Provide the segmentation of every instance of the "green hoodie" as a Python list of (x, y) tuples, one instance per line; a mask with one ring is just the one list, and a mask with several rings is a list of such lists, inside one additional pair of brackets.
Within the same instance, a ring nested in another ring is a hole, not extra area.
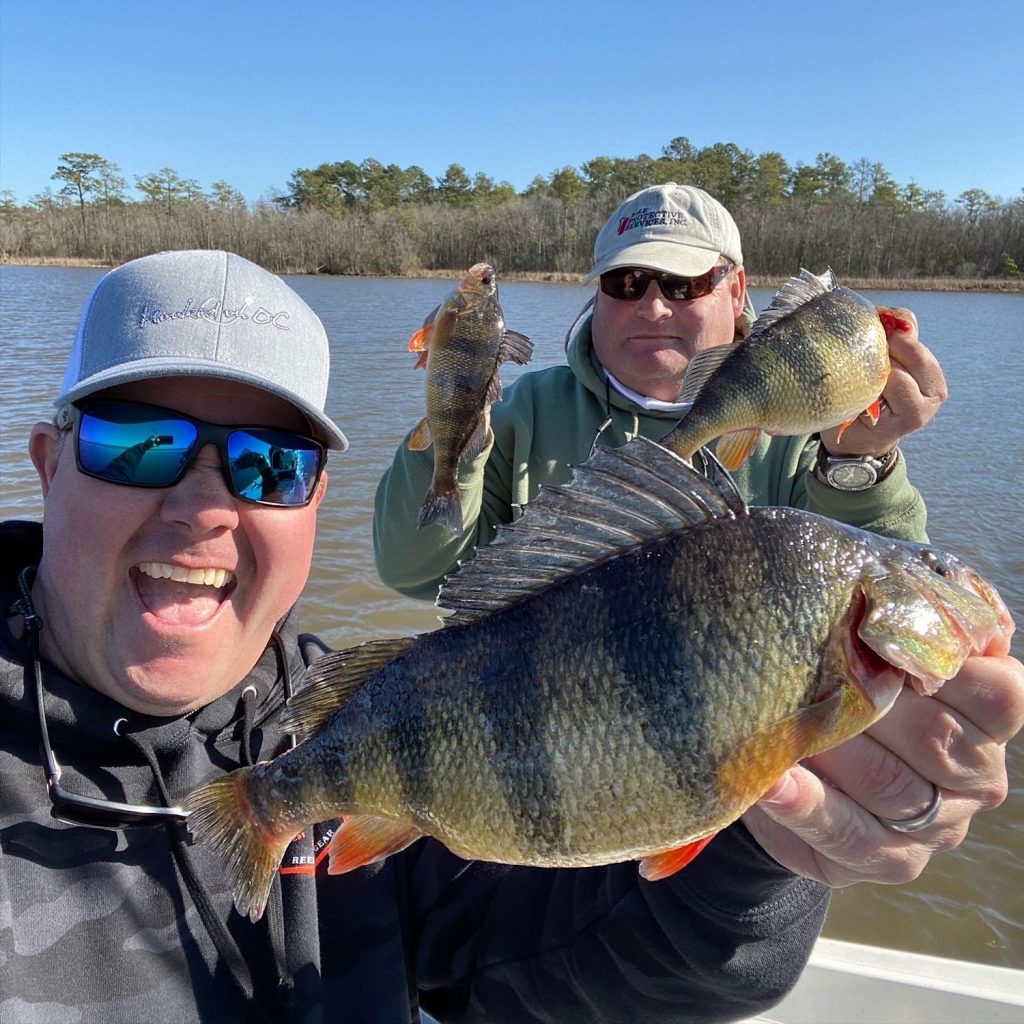
[[(593, 351), (588, 313), (573, 330), (567, 350), (568, 364), (524, 374), (507, 388), (503, 400), (492, 408), (493, 443), (474, 460), (459, 465), (459, 485), (465, 528), (457, 537), (441, 526), (416, 527), (416, 517), (432, 478), (433, 450), (410, 451), (403, 440), (376, 491), (373, 534), (377, 569), (384, 583), (407, 596), (433, 600), (444, 576), (472, 554), (476, 545), (490, 542), (498, 524), (513, 521), (544, 484), (568, 482), (572, 465), (586, 460), (596, 439), (606, 447), (618, 447), (638, 434), (657, 441), (678, 421), (677, 413), (646, 411), (611, 387)], [(861, 492), (840, 492), (821, 483), (812, 472), (819, 445), (817, 437), (805, 436), (762, 438), (753, 454), (733, 476), (748, 504), (790, 506), (804, 509), (893, 538), (925, 540), (926, 509), (919, 493), (909, 482), (903, 457), (881, 483)]]

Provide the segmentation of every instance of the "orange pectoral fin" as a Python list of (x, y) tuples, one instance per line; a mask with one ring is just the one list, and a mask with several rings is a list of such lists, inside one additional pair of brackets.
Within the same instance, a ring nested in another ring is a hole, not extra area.
[[(426, 352), (430, 344), (433, 332), (433, 324), (427, 324), (415, 331), (411, 336), (408, 343), (408, 350), (411, 352)], [(417, 366), (421, 365), (421, 362), (417, 362)]]
[(427, 363), (429, 356), (429, 352), (425, 349), (420, 355), (417, 360), (415, 364), (414, 368), (419, 368), (424, 367)]
[(408, 449), (414, 451), (423, 451), (430, 447), (432, 443), (432, 436), (427, 417), (424, 417), (411, 432), (407, 445)]
[(754, 450), (757, 444), (761, 431), (756, 427), (727, 433), (720, 438), (716, 447), (716, 455), (725, 467), (731, 471), (738, 469)]
[(331, 841), (328, 849), (329, 863), (328, 874), (341, 874), (384, 859), (406, 848), (425, 834), (411, 824), (369, 815), (356, 815), (343, 822)]
[(643, 858), (640, 862), (639, 873), (646, 881), (655, 881), (665, 878), (686, 866), (707, 846), (717, 833), (713, 833), (682, 846)]

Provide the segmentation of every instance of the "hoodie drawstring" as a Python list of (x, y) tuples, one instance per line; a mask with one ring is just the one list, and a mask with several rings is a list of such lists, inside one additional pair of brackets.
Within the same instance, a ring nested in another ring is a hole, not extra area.
[[(193, 857), (179, 827), (168, 825), (168, 832), (173, 854), (183, 880), (206, 930), (218, 953), (247, 1002), (253, 1006), (261, 1021), (271, 1024), (274, 1018), (255, 997), (255, 986), (244, 956), (237, 943), (216, 911), (208, 890), (196, 868)], [(288, 968), (280, 875), (276, 873), (264, 917), (277, 975), (277, 1004), (286, 1012), (296, 1005), (294, 980)], [(242, 716), (241, 752), (244, 765), (254, 765), (253, 744), (258, 693), (254, 686), (246, 686), (241, 694)], [(157, 756), (149, 741), (140, 736), (127, 733), (123, 736), (144, 759), (152, 770), (163, 804), (172, 806)], [(275, 630), (271, 635), (286, 698), (293, 693), (291, 669), (283, 642)]]
[[(254, 1007), (262, 1020), (270, 1024), (272, 1020), (254, 997), (255, 991), (253, 980), (245, 959), (235, 940), (215, 910), (208, 891), (195, 866), (192, 855), (178, 826), (168, 825), (167, 829), (172, 852), (185, 885), (199, 914), (205, 928), (219, 955), (248, 1004)], [(151, 744), (140, 736), (125, 732), (122, 737), (149, 763), (162, 799), (168, 807), (171, 803), (157, 758)]]

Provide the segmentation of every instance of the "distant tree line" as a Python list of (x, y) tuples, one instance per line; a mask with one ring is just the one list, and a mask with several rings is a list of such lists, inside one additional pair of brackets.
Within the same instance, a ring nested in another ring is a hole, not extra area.
[(0, 193), (0, 258), (84, 258), (116, 263), (164, 249), (201, 247), (233, 250), (274, 271), (404, 276), (425, 270), (460, 270), (482, 259), (492, 262), (500, 273), (584, 273), (590, 268), (594, 237), (607, 216), (625, 196), (647, 185), (670, 180), (696, 184), (719, 198), (735, 216), (742, 234), (747, 267), (757, 275), (789, 275), (802, 265), (818, 272), (828, 264), (842, 277), (883, 278), (1020, 276), (1024, 263), (1024, 194), (1006, 201), (971, 188), (951, 201), (942, 193), (897, 183), (881, 164), (863, 158), (850, 165), (831, 153), (821, 153), (813, 164), (790, 164), (776, 151), (756, 155), (729, 142), (696, 149), (684, 136), (671, 139), (658, 157), (611, 158), (603, 156), (535, 178), (523, 192), (452, 163), (441, 178), (432, 179), (421, 167), (348, 160), (295, 170), (285, 190), (250, 204), (228, 181), (215, 181), (208, 191), (168, 167), (134, 179), (134, 199), (119, 168), (96, 153), (63, 153), (52, 178), (61, 184), (18, 206), (9, 192)]

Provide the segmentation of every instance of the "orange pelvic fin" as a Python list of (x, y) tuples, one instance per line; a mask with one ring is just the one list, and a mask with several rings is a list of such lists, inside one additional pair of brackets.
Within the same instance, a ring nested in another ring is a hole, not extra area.
[(759, 428), (755, 427), (727, 433), (720, 438), (716, 447), (717, 456), (724, 466), (731, 471), (738, 469), (754, 450), (757, 444), (761, 432)]
[[(879, 419), (881, 412), (881, 403), (882, 401), (881, 396), (873, 401), (864, 411), (861, 415), (866, 416), (869, 420), (872, 426), (876, 425)], [(858, 416), (843, 422), (838, 426), (837, 440), (840, 440), (847, 429), (856, 422), (860, 417)]]
[(717, 833), (713, 833), (682, 846), (643, 858), (640, 862), (639, 870), (642, 877), (650, 882), (665, 878), (686, 866), (707, 846)]
[(427, 418), (425, 416), (411, 432), (407, 445), (408, 449), (414, 451), (420, 451), (428, 449), (432, 443), (432, 437)]
[(328, 851), (329, 861), (328, 874), (341, 874), (369, 864), (381, 861), (407, 847), (424, 835), (422, 831), (407, 822), (402, 822), (370, 815), (356, 815), (343, 822), (331, 841)]
[(424, 349), (419, 356), (415, 364), (414, 368), (420, 368), (426, 366), (429, 356), (429, 352)]

